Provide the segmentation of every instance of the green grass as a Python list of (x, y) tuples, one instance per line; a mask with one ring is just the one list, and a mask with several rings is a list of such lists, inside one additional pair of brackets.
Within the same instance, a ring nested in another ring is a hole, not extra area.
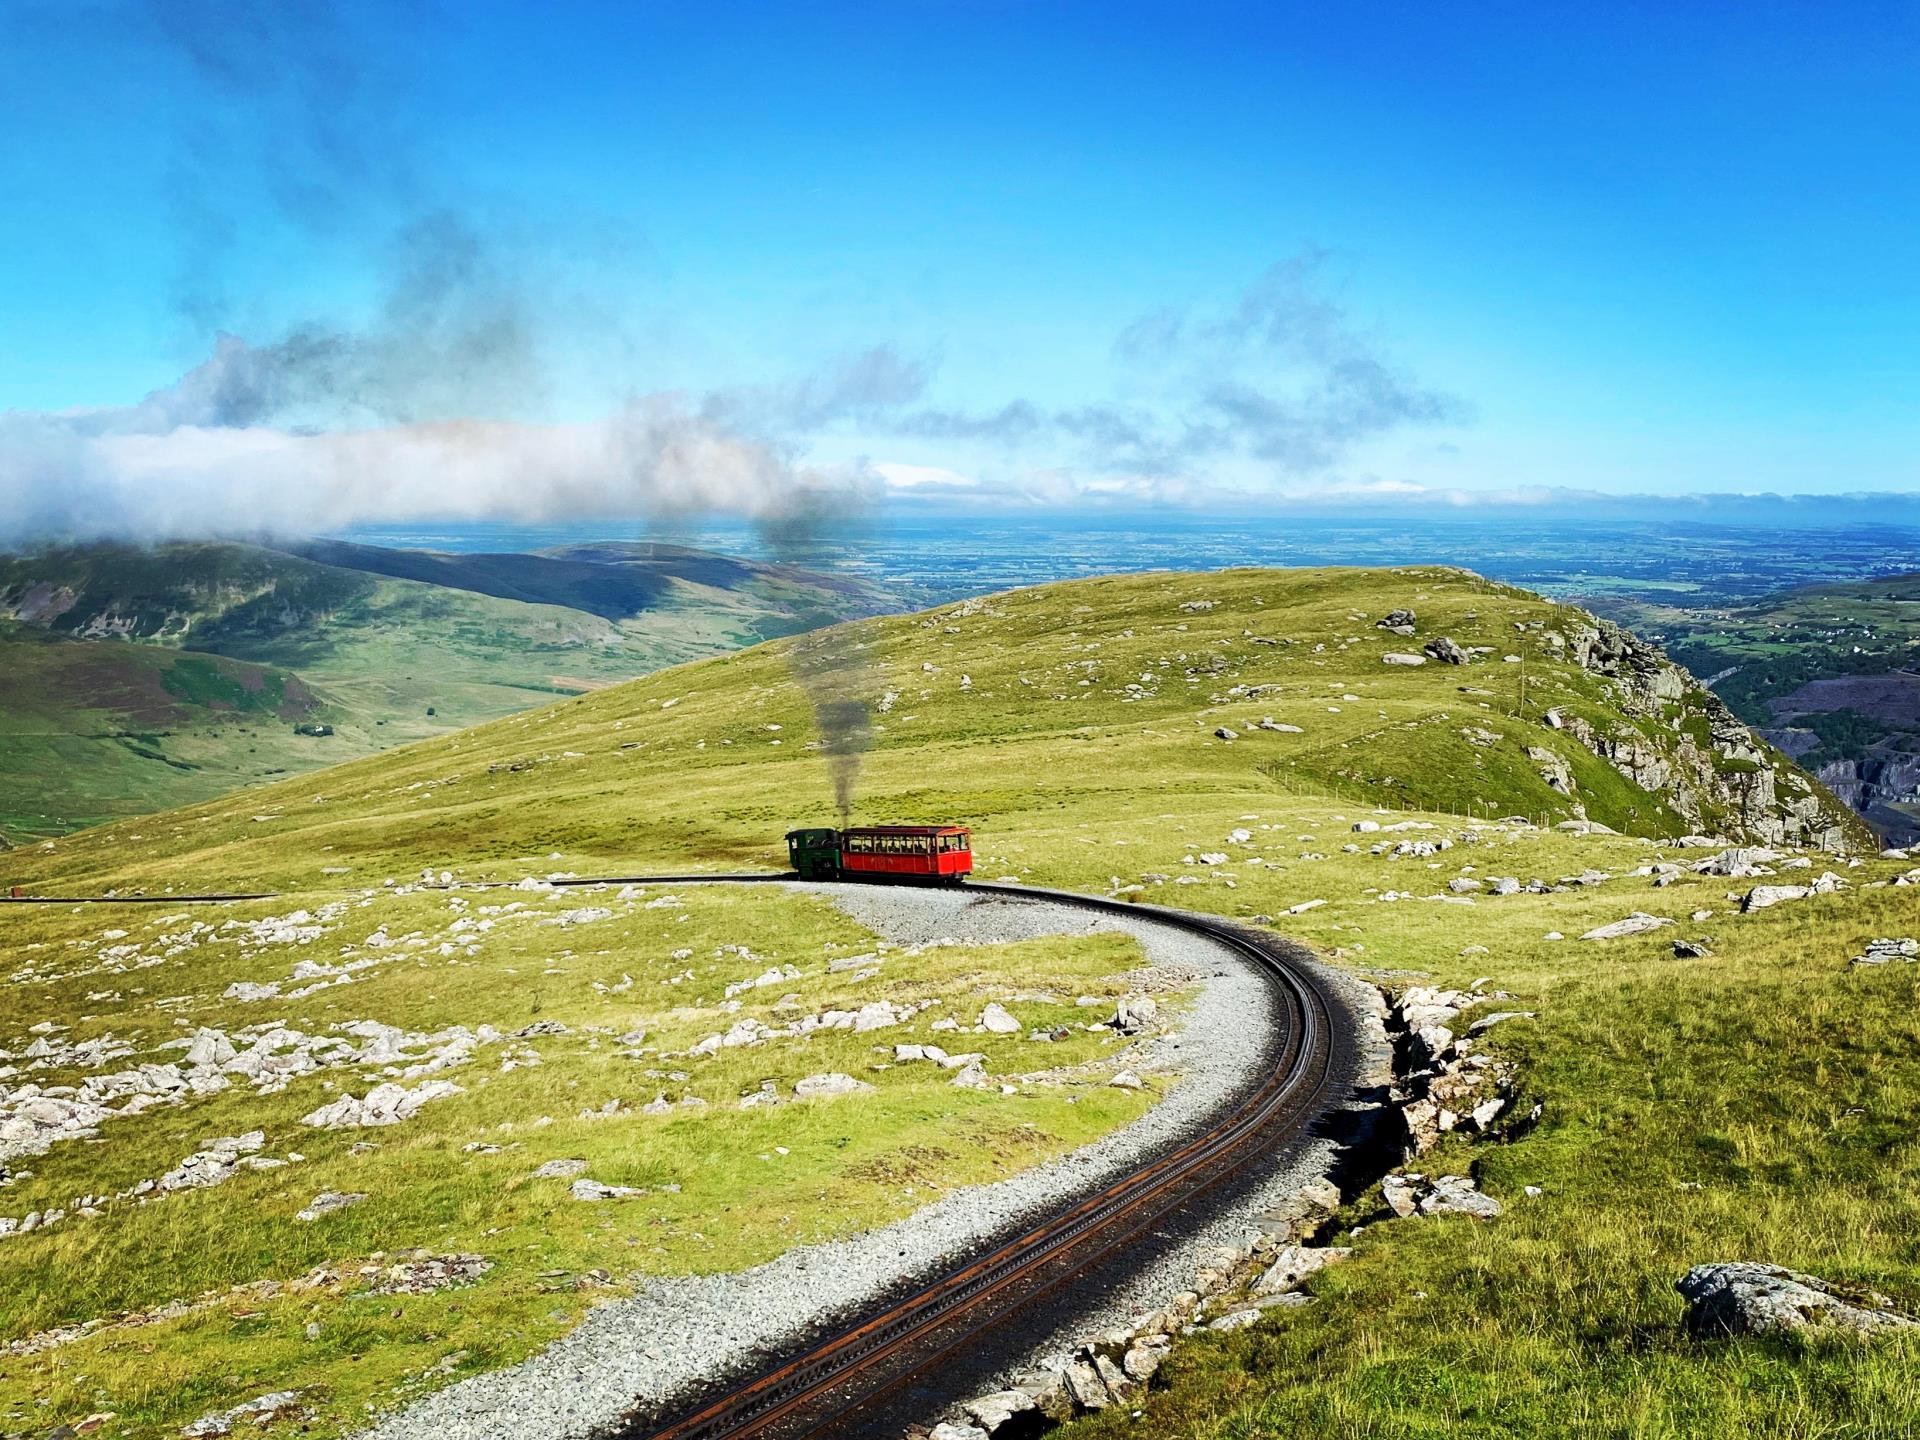
[[(1672, 811), (1544, 721), (1551, 707), (1608, 719), (1613, 683), (1553, 658), (1538, 637), (1583, 623), (1580, 613), (1461, 572), (1427, 568), (1402, 571), (1232, 571), (1202, 577), (1122, 576), (1019, 591), (926, 615), (859, 621), (850, 631), (869, 670), (859, 683), (878, 703), (856, 805), (868, 820), (971, 820), (989, 872), (1073, 848), (1089, 827), (1125, 840), (1170, 811), (1231, 814), (1280, 794), (1335, 795), (1351, 803), (1559, 821), (1576, 813), (1635, 834), (1674, 833)], [(569, 869), (640, 863), (779, 866), (785, 829), (835, 818), (809, 705), (790, 676), (786, 640), (658, 675), (305, 779), (143, 822), (136, 855), (100, 829), (13, 858), (22, 880), (56, 873), (67, 883), (312, 887), (341, 854), (359, 877), (449, 865), (468, 878), (518, 878), (533, 858), (560, 851)], [(1410, 643), (1372, 628), (1373, 619), (1399, 603), (1420, 609), (1423, 633), (1496, 646), (1494, 657), (1467, 667), (1394, 668), (1379, 658)], [(1557, 750), (1582, 786), (1574, 802), (1551, 789), (1524, 753), (1529, 745)], [(1500, 661), (1518, 623), (1538, 650), (1524, 667)], [(1300, 726), (1300, 735), (1256, 729), (1263, 717)], [(1105, 884), (1098, 866), (1073, 876), (1077, 883)], [(1495, 744), (1472, 744), (1468, 729), (1492, 733)]]
[[(1413, 969), (1456, 985), (1486, 974), (1515, 995), (1491, 1008), (1538, 1009), (1538, 1022), (1509, 1022), (1491, 1033), (1491, 1048), (1520, 1064), (1522, 1105), (1544, 1103), (1540, 1127), (1515, 1144), (1450, 1143), (1417, 1165), (1431, 1174), (1470, 1170), (1508, 1209), (1494, 1224), (1448, 1219), (1368, 1224), (1374, 1203), (1353, 1206), (1355, 1258), (1315, 1279), (1311, 1307), (1274, 1315), (1244, 1335), (1209, 1337), (1178, 1349), (1141, 1420), (1119, 1417), (1071, 1426), (1069, 1436), (1241, 1437), (1300, 1434), (1382, 1437), (1495, 1436), (1909, 1436), (1920, 1423), (1920, 1350), (1913, 1344), (1790, 1339), (1699, 1342), (1685, 1338), (1674, 1281), (1695, 1263), (1763, 1259), (1881, 1291), (1920, 1314), (1920, 1034), (1913, 967), (1852, 971), (1846, 961), (1876, 935), (1914, 933), (1915, 889), (1864, 890), (1739, 917), (1728, 912), (1724, 882), (1697, 881), (1659, 891), (1631, 879), (1588, 893), (1485, 901), (1473, 908), (1400, 904), (1390, 912), (1346, 901), (1288, 924), (1380, 967)], [(1674, 960), (1668, 932), (1610, 943), (1542, 942), (1547, 927), (1573, 934), (1635, 907), (1680, 917), (1682, 933), (1714, 936), (1713, 960)], [(1696, 906), (1717, 911), (1709, 923), (1685, 921)], [(1467, 944), (1487, 945), (1492, 955), (1459, 957)]]
[[(1500, 1221), (1367, 1224), (1356, 1260), (1317, 1281), (1314, 1307), (1179, 1349), (1146, 1419), (1091, 1422), (1156, 1435), (1882, 1435), (1920, 1424), (1911, 1357), (1896, 1348), (1696, 1344), (1681, 1337), (1672, 1281), (1693, 1262), (1757, 1257), (1869, 1283), (1919, 1305), (1914, 968), (1851, 972), (1845, 961), (1874, 935), (1914, 933), (1912, 889), (1876, 888), (1902, 867), (1867, 861), (1840, 895), (1737, 916), (1725, 882), (1690, 876), (1665, 889), (1631, 872), (1660, 860), (1678, 817), (1543, 721), (1549, 706), (1615, 724), (1606, 683), (1531, 648), (1524, 701), (1506, 647), (1579, 622), (1575, 613), (1458, 572), (1425, 569), (1122, 577), (1040, 588), (858, 627), (877, 731), (856, 802), (863, 819), (971, 821), (981, 873), (1279, 922), (1343, 964), (1461, 982), (1484, 975), (1542, 1017), (1493, 1032), (1546, 1117), (1525, 1140), (1437, 1152), (1428, 1166), (1473, 1166), (1509, 1210)], [(24, 1372), (19, 1404), (61, 1382), (59, 1415), (104, 1407), (85, 1385), (127, 1385), (138, 1434), (300, 1376), (317, 1378), (326, 1424), (441, 1381), (403, 1378), (462, 1348), (465, 1369), (509, 1362), (569, 1325), (590, 1296), (540, 1273), (744, 1264), (790, 1240), (901, 1213), (933, 1186), (981, 1177), (981, 1124), (1014, 1164), (1114, 1124), (1127, 1110), (1117, 1090), (1069, 1107), (1060, 1093), (970, 1096), (898, 1071), (877, 1072), (878, 1094), (819, 1106), (673, 1117), (636, 1147), (633, 1121), (570, 1121), (609, 1093), (605, 1037), (634, 1015), (590, 985), (659, 979), (659, 946), (640, 910), (630, 930), (522, 930), (478, 961), (372, 974), (290, 1009), (308, 1024), (361, 1015), (410, 1025), (561, 1014), (574, 1033), (538, 1042), (545, 1064), (497, 1076), (491, 1051), (450, 1075), (469, 1090), (384, 1133), (369, 1157), (315, 1144), (307, 1162), (139, 1212), (142, 1227), (236, 1209), (193, 1273), (206, 1288), (411, 1243), (482, 1250), (498, 1265), (478, 1287), (387, 1306), (328, 1293), (203, 1312), (163, 1344), (154, 1326), (85, 1340)], [(779, 865), (787, 827), (832, 821), (825, 766), (781, 641), (229, 799), (84, 833), (5, 856), (6, 880), (52, 891), (264, 886), (312, 908), (433, 866), (467, 879)], [(540, 1158), (591, 1153), (609, 1180), (654, 1184), (713, 1153), (740, 1228), (709, 1251), (705, 1219), (603, 1234), (523, 1178)], [(22, 984), (22, 967), (71, 966), (103, 914), (0, 911), (18, 1022), (44, 1011), (122, 1033), (97, 975)], [(119, 1222), (49, 1232), (50, 1253), (3, 1290), (33, 1300), (9, 1332), (142, 1302), (126, 1265), (85, 1259)], [(802, 964), (860, 940), (824, 908), (702, 893), (685, 897), (702, 946), (736, 942)], [(1054, 972), (1063, 996), (1133, 962), (1047, 943), (1035, 951), (943, 955), (884, 977), (971, 996)], [(1401, 604), (1419, 611), (1422, 631), (1497, 648), (1471, 667), (1388, 668), (1372, 619)], [(1630, 834), (1598, 836), (1490, 825), (1487, 816), (1523, 814), (1550, 825), (1571, 813), (1524, 751), (1552, 747), (1574, 768), (1589, 815)], [(770, 1161), (768, 1124), (817, 1118), (891, 1155)], [(125, 978), (211, 1014), (238, 961), (202, 959)], [(1618, 878), (1553, 894), (1440, 900), (1458, 874), (1554, 879), (1592, 869)], [(1394, 856), (1390, 836), (1353, 833), (1360, 818), (1424, 820), (1455, 845), (1434, 857)], [(283, 1219), (324, 1181), (377, 1199), (294, 1236)], [(1639, 909), (1679, 918), (1680, 928), (1621, 942), (1559, 941)], [(445, 924), (445, 895), (376, 898), (356, 927), (403, 906), (408, 927)], [(221, 1131), (213, 1107), (143, 1116), (172, 1145)], [(666, 1006), (647, 1012), (661, 1046), (725, 1027)], [(717, 1099), (758, 1084), (759, 1052), (713, 1061)], [(484, 1134), (527, 1146), (479, 1164), (458, 1147)], [(834, 1043), (806, 1055), (806, 1068), (867, 1073)], [(1673, 934), (1710, 935), (1714, 960), (1673, 961)], [(138, 1230), (135, 1254), (181, 1233)], [(26, 1264), (22, 1241), (6, 1241), (0, 1267)]]
[[(1139, 1111), (1147, 1097), (1104, 1085), (1118, 1041), (1079, 1030), (1056, 1044), (929, 1029), (945, 1014), (971, 1025), (986, 1000), (1004, 1000), (1030, 1028), (1086, 1021), (1075, 995), (1117, 996), (1142, 956), (1127, 937), (1054, 938), (980, 950), (886, 948), (823, 900), (710, 890), (636, 892), (397, 892), (383, 889), (326, 913), (322, 940), (244, 950), (223, 930), (151, 967), (109, 953), (117, 944), (164, 957), (191, 924), (287, 913), (283, 904), (161, 915), (150, 908), (55, 910), (5, 916), (13, 972), (0, 1023), (10, 1038), (44, 1015), (68, 1016), (75, 1043), (111, 1034), (150, 1059), (172, 1037), (271, 1022), (318, 1034), (368, 1017), (418, 1032), (556, 1021), (567, 1033), (496, 1042), (443, 1074), (464, 1088), (396, 1127), (321, 1132), (299, 1117), (382, 1079), (379, 1065), (330, 1069), (263, 1096), (247, 1086), (105, 1125), (101, 1144), (67, 1142), (17, 1164), (0, 1211), (18, 1216), (157, 1178), (213, 1136), (265, 1130), (265, 1154), (299, 1161), (139, 1205), (124, 1201), (0, 1243), (0, 1323), (8, 1340), (211, 1294), (220, 1302), (183, 1318), (117, 1329), (8, 1363), (0, 1377), (0, 1414), (118, 1412), (127, 1434), (168, 1433), (207, 1410), (281, 1387), (310, 1390), (321, 1433), (351, 1427), (362, 1406), (456, 1350), (469, 1369), (517, 1360), (574, 1323), (588, 1305), (649, 1275), (732, 1270), (896, 1216), (956, 1185), (991, 1179), (1088, 1140)], [(880, 1000), (935, 1003), (907, 1024), (862, 1034), (838, 1030), (685, 1058), (693, 1042), (749, 1017), (772, 1023)], [(402, 1300), (357, 1296), (360, 1267), (413, 1249), (484, 1254), (493, 1267), (476, 1285)], [(956, 1090), (933, 1064), (891, 1066), (892, 1044), (912, 1038), (982, 1052), (995, 1076), (1061, 1070), (1003, 1092)], [(298, 961), (335, 957), (344, 945), (383, 962), (304, 998), (242, 1002), (221, 998), (233, 981), (283, 979)], [(736, 1102), (771, 1079), (786, 1095), (800, 1076), (836, 1069), (874, 1084), (874, 1094), (742, 1110)], [(595, 1205), (569, 1199), (567, 1180), (530, 1177), (551, 1158), (584, 1158), (594, 1179), (649, 1188), (641, 1198)], [(308, 1224), (293, 1215), (323, 1190), (367, 1193), (365, 1203)], [(342, 1278), (315, 1291), (264, 1296), (242, 1288), (295, 1280), (319, 1266)], [(789, 964), (801, 975), (723, 1002), (726, 985)], [(879, 976), (829, 973), (826, 962), (879, 949)], [(707, 1104), (656, 1117), (637, 1110), (657, 1096)], [(43, 1087), (82, 1081), (88, 1072), (59, 1066), (33, 1075)], [(613, 915), (561, 928), (548, 921), (589, 904)], [(652, 1054), (636, 1056), (617, 1040), (639, 1027)], [(630, 1113), (581, 1119), (613, 1097)], [(376, 929), (400, 944), (369, 948)]]

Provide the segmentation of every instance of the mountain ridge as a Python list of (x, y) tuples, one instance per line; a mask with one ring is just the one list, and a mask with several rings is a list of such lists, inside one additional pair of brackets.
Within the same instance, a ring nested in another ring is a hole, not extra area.
[[(368, 568), (347, 568), (287, 548), (200, 541), (56, 547), (0, 559), (1, 778), (0, 833), (40, 835), (179, 804), (519, 710), (545, 697), (583, 692), (677, 662), (885, 606), (881, 593), (859, 582), (676, 547), (606, 548), (607, 563), (539, 556), (459, 556), (315, 543), (312, 552)], [(555, 602), (570, 598), (599, 605), (596, 611)], [(266, 707), (257, 698), (270, 692), (288, 698)]]

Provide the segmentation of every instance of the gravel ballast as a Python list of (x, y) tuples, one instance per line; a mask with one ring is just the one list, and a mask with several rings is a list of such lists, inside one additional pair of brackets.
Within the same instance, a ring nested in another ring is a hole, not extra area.
[[(1176, 967), (1205, 976), (1181, 1028), (1137, 1041), (1129, 1062), (1179, 1071), (1182, 1080), (1148, 1113), (1103, 1139), (1006, 1180), (951, 1191), (898, 1221), (834, 1242), (798, 1247), (765, 1264), (734, 1274), (650, 1279), (636, 1295), (597, 1307), (567, 1336), (518, 1366), (465, 1380), (421, 1400), (361, 1433), (364, 1440), (491, 1440), (495, 1437), (588, 1437), (637, 1409), (653, 1411), (725, 1374), (750, 1369), (835, 1321), (851, 1317), (908, 1277), (930, 1278), (1008, 1226), (1042, 1216), (1178, 1142), (1256, 1075), (1277, 1017), (1267, 984), (1228, 948), (1144, 915), (1106, 917), (1052, 902), (916, 888), (795, 885), (793, 889), (829, 895), (855, 919), (894, 944), (1001, 943), (1047, 935), (1118, 931), (1138, 938), (1152, 966)], [(1171, 1276), (1189, 1261), (1164, 1257), (1106, 1307), (1122, 1315), (1164, 1300)], [(1318, 1161), (1310, 1156), (1263, 1188), (1280, 1193), (1297, 1186)], [(1240, 1234), (1244, 1220), (1222, 1220), (1223, 1233)], [(1049, 1335), (1037, 1349), (1065, 1341)]]

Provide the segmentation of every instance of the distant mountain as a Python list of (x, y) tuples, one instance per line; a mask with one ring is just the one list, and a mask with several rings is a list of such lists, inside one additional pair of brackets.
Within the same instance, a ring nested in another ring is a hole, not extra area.
[(439, 585), (527, 603), (561, 605), (617, 621), (636, 616), (670, 601), (677, 581), (730, 592), (765, 594), (790, 585), (806, 591), (857, 599), (859, 585), (785, 567), (766, 565), (679, 546), (647, 542), (578, 545), (529, 554), (467, 553), (387, 549), (338, 541), (312, 541), (289, 547), (291, 553), (334, 567)]
[(311, 540), (279, 548), (218, 542), (179, 542), (147, 547), (102, 542), (0, 558), (0, 836), (40, 835), (210, 797), (240, 785), (336, 762), (647, 673), (662, 667), (889, 607), (882, 592), (862, 583), (675, 546), (641, 543), (571, 547), (543, 554), (450, 554)]

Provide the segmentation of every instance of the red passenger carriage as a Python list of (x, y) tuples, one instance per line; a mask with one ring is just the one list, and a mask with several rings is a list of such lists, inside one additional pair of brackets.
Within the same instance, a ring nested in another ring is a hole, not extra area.
[(911, 826), (862, 826), (841, 830), (821, 829), (795, 830), (786, 836), (795, 870), (805, 878), (902, 878), (957, 882), (973, 869), (969, 827), (955, 825)]

